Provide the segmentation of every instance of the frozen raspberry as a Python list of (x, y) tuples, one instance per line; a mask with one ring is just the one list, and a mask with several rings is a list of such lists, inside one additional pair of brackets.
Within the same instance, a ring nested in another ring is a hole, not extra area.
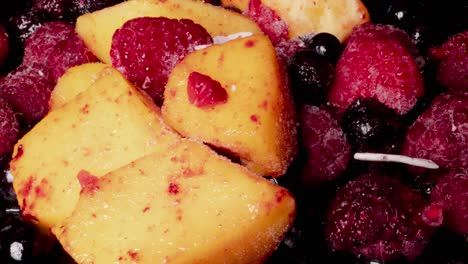
[(428, 159), (433, 161), (443, 168), (466, 168), (468, 165), (468, 94), (461, 95), (442, 94), (435, 98), (429, 108), (423, 112), (408, 130), (401, 154), (413, 157)]
[(47, 63), (50, 67), (52, 77), (55, 82), (65, 73), (65, 71), (71, 67), (91, 62), (97, 62), (98, 60), (94, 55), (85, 45), (81, 38), (76, 34), (71, 34), (68, 38), (58, 42), (53, 48), (49, 54), (47, 59)]
[(281, 61), (287, 63), (287, 62), (291, 56), (292, 56), (297, 52), (307, 47), (306, 46), (305, 41), (300, 38), (293, 38), (286, 40), (282, 41), (275, 46), (276, 53), (278, 57)]
[(343, 110), (358, 98), (363, 98), (374, 97), (382, 103), (401, 114), (408, 112), (416, 103), (418, 98), (422, 96), (424, 92), (424, 84), (423, 79), (415, 60), (410, 53), (407, 48), (400, 40), (389, 37), (384, 37), (382, 33), (373, 34), (371, 30), (368, 36), (361, 38), (357, 36), (347, 43), (345, 48), (335, 68), (335, 79), (328, 97), (331, 104), (338, 107)]
[(9, 38), (8, 34), (2, 24), (0, 24), (0, 65), (4, 63), (8, 55), (10, 47)]
[(329, 110), (323, 106), (318, 107), (309, 105), (304, 105), (299, 113), (300, 131), (300, 139), (302, 147), (305, 151), (307, 160), (302, 169), (302, 179), (305, 184), (313, 184), (334, 179), (342, 173), (346, 168), (351, 156), (350, 150), (350, 146), (344, 133), (335, 118)]
[(431, 194), (431, 202), (442, 205), (444, 216), (444, 223), (449, 229), (462, 234), (468, 234), (468, 172), (466, 167), (463, 169), (451, 170), (437, 182), (437, 183)]
[(35, 63), (34, 64), (22, 65), (2, 79), (0, 81), (0, 95), (10, 103), (15, 111), (21, 113), (20, 117), (28, 124), (32, 124), (44, 117), (48, 110), (48, 102), (50, 98), (51, 91), (53, 91), (54, 83), (50, 76), (48, 69), (45, 66)]
[(19, 136), (19, 124), (16, 116), (12, 108), (6, 100), (0, 98), (0, 156), (12, 152), (13, 146), (16, 142)]
[(379, 24), (368, 22), (366, 22), (355, 27), (349, 36), (346, 41), (348, 43), (359, 39), (368, 38), (372, 39), (377, 38), (385, 38), (394, 40), (398, 41), (408, 50), (413, 54), (418, 53), (414, 42), (408, 34), (403, 30), (399, 28), (392, 25), (386, 24)]
[(243, 14), (255, 21), (262, 30), (270, 39), (275, 46), (281, 42), (287, 40), (289, 32), (288, 26), (286, 22), (282, 20), (276, 12), (270, 8), (262, 4), (261, 0), (250, 0), (247, 9)]
[(187, 89), (188, 94), (189, 102), (194, 105), (201, 108), (211, 107), (216, 105), (226, 103), (228, 96), (226, 91), (219, 82), (206, 75), (201, 74), (197, 72), (192, 72), (189, 76), (188, 80)]
[(73, 26), (65, 22), (59, 21), (55, 21), (51, 22), (46, 22), (41, 26), (26, 40), (25, 47), (23, 63), (29, 63), (36, 62), (45, 65), (47, 64), (48, 55), (54, 50), (54, 46), (59, 42), (67, 39), (71, 37), (75, 32)]
[(338, 191), (335, 198), (330, 205), (327, 217), (325, 231), (326, 239), (332, 249), (350, 252), (368, 259), (383, 262), (401, 258), (414, 259), (423, 251), (435, 227), (442, 222), (441, 208), (436, 205), (430, 205), (418, 194), (395, 179), (384, 176), (365, 174), (350, 182)]
[(429, 49), (429, 56), (438, 63), (436, 77), (441, 84), (452, 92), (463, 92), (468, 93), (468, 30), (459, 33), (450, 37), (445, 43), (440, 46)]
[(158, 105), (162, 105), (164, 88), (170, 73), (177, 63), (189, 53), (193, 51), (197, 45), (204, 45), (212, 43), (212, 39), (208, 32), (200, 25), (188, 19), (183, 19), (179, 20), (162, 17), (142, 17), (127, 21), (123, 26), (114, 33), (110, 53), (113, 66), (117, 68), (128, 80), (149, 94)]

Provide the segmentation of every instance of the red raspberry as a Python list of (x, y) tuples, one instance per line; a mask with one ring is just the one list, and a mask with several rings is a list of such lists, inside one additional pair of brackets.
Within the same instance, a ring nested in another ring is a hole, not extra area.
[(6, 31), (3, 25), (1, 23), (0, 26), (0, 65), (2, 65), (5, 61), (8, 55), (10, 47), (9, 38), (9, 36)]
[(466, 167), (463, 169), (451, 170), (437, 182), (437, 183), (431, 194), (431, 201), (442, 206), (444, 213), (444, 223), (449, 229), (462, 234), (468, 234), (468, 172)]
[(430, 107), (424, 111), (407, 131), (406, 138), (402, 150), (402, 154), (413, 157), (429, 159), (433, 161), (443, 168), (466, 168), (468, 165), (468, 94), (463, 95), (443, 94), (434, 99)]
[(416, 103), (417, 99), (423, 95), (424, 91), (424, 85), (422, 76), (415, 61), (407, 47), (400, 39), (392, 38), (393, 35), (402, 35), (399, 33), (384, 35), (381, 30), (371, 29), (365, 37), (357, 37), (365, 34), (357, 27), (354, 38), (347, 42), (346, 46), (336, 66), (335, 73), (335, 79), (331, 89), (328, 95), (329, 102), (333, 105), (339, 107), (342, 111), (358, 98), (363, 98), (374, 97), (382, 103), (395, 110), (400, 114), (404, 114), (410, 110)]
[(304, 105), (299, 114), (299, 119), (301, 131), (301, 144), (307, 156), (307, 160), (302, 170), (302, 181), (307, 184), (314, 184), (334, 179), (342, 173), (346, 168), (351, 156), (350, 146), (344, 133), (338, 123), (336, 119), (327, 108), (308, 105)]
[(198, 107), (202, 108), (211, 107), (215, 105), (225, 103), (228, 96), (226, 91), (219, 82), (206, 75), (201, 74), (197, 72), (193, 72), (189, 75), (187, 88), (188, 96), (190, 103)]
[(351, 181), (339, 190), (329, 208), (325, 230), (325, 236), (332, 249), (347, 251), (375, 261), (384, 262), (404, 257), (411, 260), (417, 257), (426, 246), (435, 227), (442, 222), (442, 209), (436, 205), (430, 205), (417, 193), (413, 191), (395, 179), (384, 176), (365, 174)]
[(181, 60), (189, 53), (193, 51), (197, 45), (212, 44), (212, 39), (208, 32), (200, 25), (188, 19), (171, 19), (163, 17), (140, 17), (128, 21), (119, 29), (114, 33), (110, 52), (112, 65), (118, 69), (128, 80), (148, 93), (158, 105), (162, 105), (164, 88), (170, 73), (177, 63)]
[(19, 124), (16, 116), (12, 108), (5, 99), (0, 98), (0, 156), (3, 156), (5, 154), (11, 153), (14, 145), (18, 139), (19, 135)]
[(387, 38), (398, 41), (408, 49), (412, 54), (416, 54), (418, 52), (416, 46), (414, 42), (408, 34), (403, 30), (392, 25), (388, 24), (379, 24), (368, 22), (356, 26), (350, 34), (348, 38), (346, 39), (346, 43), (352, 42), (353, 40), (357, 40), (365, 38), (371, 38), (369, 39), (378, 38)]
[(35, 62), (45, 65), (47, 64), (48, 55), (53, 51), (56, 44), (61, 41), (69, 38), (75, 34), (74, 27), (71, 25), (61, 21), (54, 21), (45, 23), (34, 32), (30, 37), (26, 39), (23, 63), (29, 64)]
[(429, 49), (429, 57), (437, 62), (437, 69), (436, 78), (441, 84), (452, 92), (463, 92), (468, 93), (468, 29), (467, 31), (461, 32), (450, 37), (445, 43), (440, 46)]
[(8, 74), (7, 76), (0, 80), (0, 95), (8, 101), (12, 105), (13, 109), (21, 114), (21, 118), (28, 124), (33, 124), (40, 119), (45, 116), (48, 111), (48, 102), (50, 98), (50, 95), (54, 87), (54, 83), (46, 67), (38, 63), (20, 65), (16, 70)]
[(65, 73), (65, 71), (71, 67), (91, 62), (97, 62), (98, 60), (95, 56), (85, 45), (81, 38), (76, 34), (72, 34), (66, 39), (59, 41), (53, 48), (49, 54), (47, 60), (47, 65), (49, 65), (52, 77), (55, 82)]
[(261, 29), (270, 39), (275, 46), (283, 41), (288, 40), (289, 31), (288, 26), (286, 22), (282, 20), (280, 16), (276, 14), (276, 12), (270, 8), (262, 4), (261, 0), (250, 0), (246, 11), (244, 11), (244, 15), (251, 18), (252, 20), (256, 22)]

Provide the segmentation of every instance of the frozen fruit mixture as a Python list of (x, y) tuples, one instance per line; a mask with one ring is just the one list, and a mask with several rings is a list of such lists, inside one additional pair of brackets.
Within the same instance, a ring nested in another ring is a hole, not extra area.
[[(468, 263), (468, 8), (466, 1), (382, 0), (343, 0), (334, 4), (329, 1), (222, 0), (218, 1), (201, 1), (208, 5), (215, 5), (252, 20), (269, 39), (276, 51), (278, 64), (291, 97), (285, 97), (295, 109), (295, 120), (279, 120), (297, 123), (298, 153), (286, 173), (273, 180), (294, 194), (297, 205), (294, 223), (266, 263)], [(76, 263), (58, 243), (45, 238), (33, 224), (37, 219), (22, 213), (12, 186), (14, 178), (8, 170), (15, 143), (48, 114), (51, 94), (58, 81), (69, 68), (88, 63), (104, 62), (112, 66), (159, 107), (164, 104), (164, 90), (173, 69), (190, 53), (221, 43), (219, 36), (212, 35), (212, 28), (205, 27), (186, 17), (139, 17), (122, 24), (111, 37), (108, 59), (93, 51), (75, 30), (77, 17), (125, 2), (114, 0), (23, 0), (10, 3), (0, 9), (0, 163), (2, 167), (0, 182), (0, 263)], [(195, 71), (190, 74), (188, 92), (190, 103), (209, 112), (230, 104), (229, 94), (235, 92), (236, 86), (225, 87), (213, 77)], [(138, 254), (130, 252), (127, 257), (138, 263)], [(238, 36), (248, 37), (253, 33), (240, 30)], [(260, 123), (257, 115), (251, 115), (251, 122)], [(19, 147), (15, 156), (19, 158), (24, 150)], [(40, 196), (42, 190), (26, 189)], [(265, 100), (261, 107), (270, 107)]]

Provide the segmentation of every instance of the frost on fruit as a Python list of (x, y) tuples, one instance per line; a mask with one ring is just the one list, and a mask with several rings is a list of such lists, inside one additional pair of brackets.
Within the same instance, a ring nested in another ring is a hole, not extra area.
[(188, 19), (171, 19), (163, 17), (140, 17), (126, 21), (121, 28), (117, 29), (113, 36), (110, 53), (112, 65), (117, 69), (132, 83), (147, 93), (158, 105), (162, 105), (164, 89), (170, 73), (177, 63), (183, 59), (186, 55), (194, 50), (201, 45), (212, 44), (212, 39), (208, 32), (200, 25)]
[(288, 39), (289, 31), (287, 23), (273, 10), (267, 6), (263, 5), (260, 0), (250, 0), (247, 9), (244, 13), (248, 17), (249, 17), (257, 23), (262, 30), (270, 39), (274, 45), (276, 45), (283, 41)]

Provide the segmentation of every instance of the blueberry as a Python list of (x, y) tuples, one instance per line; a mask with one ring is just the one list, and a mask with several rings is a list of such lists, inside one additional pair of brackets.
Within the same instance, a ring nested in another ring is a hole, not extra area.
[(333, 64), (337, 62), (341, 52), (341, 44), (337, 37), (329, 33), (324, 32), (316, 34), (310, 40), (306, 41), (309, 48), (315, 51), (319, 55), (324, 57)]
[(342, 118), (342, 128), (355, 151), (364, 152), (378, 152), (393, 153), (398, 152), (400, 146), (405, 137), (405, 125), (402, 118), (394, 110), (389, 108), (374, 98), (366, 98), (357, 100), (346, 109)]
[(292, 56), (288, 63), (288, 69), (291, 82), (291, 88), (295, 99), (298, 104), (308, 104), (319, 105), (326, 102), (325, 96), (328, 92), (330, 86), (334, 75), (334, 69), (332, 64), (326, 59), (310, 49), (305, 49), (297, 52)]

